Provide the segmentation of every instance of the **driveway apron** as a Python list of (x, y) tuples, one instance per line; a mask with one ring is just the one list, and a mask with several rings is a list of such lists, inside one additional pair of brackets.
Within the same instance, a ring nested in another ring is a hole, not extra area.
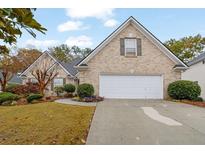
[(127, 100), (107, 99), (102, 102), (98, 103), (97, 106), (88, 136), (86, 144), (126, 144), (192, 144), (205, 144), (205, 108), (196, 107), (191, 105), (166, 101), (158, 100)]

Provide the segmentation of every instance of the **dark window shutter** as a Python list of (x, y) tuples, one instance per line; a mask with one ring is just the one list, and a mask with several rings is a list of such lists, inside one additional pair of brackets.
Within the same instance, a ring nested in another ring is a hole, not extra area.
[(141, 48), (142, 44), (141, 46), (142, 42), (141, 44), (141, 39), (139, 38), (137, 38), (137, 56), (142, 56), (142, 46)]
[(63, 85), (67, 84), (66, 83), (66, 78), (63, 78)]
[(124, 40), (124, 38), (120, 38), (120, 55), (123, 55), (124, 57), (125, 53)]
[(53, 92), (54, 88), (54, 80), (53, 82), (54, 78), (51, 82), (51, 89)]

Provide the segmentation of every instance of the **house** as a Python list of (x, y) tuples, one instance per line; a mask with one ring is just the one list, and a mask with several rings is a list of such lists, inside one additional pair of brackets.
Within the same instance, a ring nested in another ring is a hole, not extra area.
[(201, 54), (188, 63), (189, 69), (188, 69), (182, 73), (182, 79), (185, 80), (197, 81), (201, 88), (201, 96), (204, 100), (205, 98), (205, 80), (204, 76), (205, 72), (205, 52)]
[(45, 69), (51, 71), (55, 70), (58, 74), (50, 84), (48, 84), (48, 85), (45, 92), (46, 95), (56, 95), (54, 91), (54, 87), (58, 86), (62, 86), (67, 83), (71, 83), (76, 85), (78, 82), (78, 81), (75, 75), (78, 73), (77, 69), (73, 67), (73, 66), (77, 64), (81, 59), (79, 58), (76, 59), (71, 62), (66, 63), (60, 61), (50, 54), (49, 52), (45, 51), (37, 58), (35, 62), (22, 72), (20, 76), (22, 79), (22, 83), (25, 84), (28, 82), (34, 82), (32, 83), (38, 82), (32, 74), (32, 71), (35, 71), (35, 69)]
[[(167, 97), (167, 86), (172, 82), (181, 79), (181, 72), (189, 67), (178, 58), (168, 49), (159, 40), (134, 18), (131, 16), (123, 23), (111, 34), (92, 51), (89, 55), (73, 64), (73, 65), (68, 64), (68, 68), (58, 61), (53, 58), (50, 54), (46, 52), (26, 70), (22, 74), (25, 78), (24, 80), (32, 79), (30, 72), (32, 68), (40, 64), (48, 58), (54, 59), (52, 65), (55, 64), (57, 69), (62, 72), (54, 81), (54, 85), (62, 85), (63, 83), (62, 77), (67, 79), (64, 83), (89, 83), (94, 86), (96, 95), (104, 96), (106, 98), (116, 98), (139, 99), (162, 99)], [(52, 91), (51, 86), (50, 86), (48, 91)], [(72, 74), (71, 67), (74, 72)]]

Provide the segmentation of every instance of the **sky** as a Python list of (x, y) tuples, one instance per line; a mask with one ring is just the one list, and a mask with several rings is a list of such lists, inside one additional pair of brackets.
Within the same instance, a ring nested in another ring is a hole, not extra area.
[(124, 21), (131, 16), (135, 17), (139, 22), (143, 25), (159, 39), (163, 42), (172, 38), (178, 39), (187, 36), (199, 34), (205, 37), (205, 9), (137, 9), (112, 9), (108, 8), (106, 9), (98, 8), (94, 9), (92, 8), (88, 9), (76, 8), (72, 8), (68, 9), (37, 9), (34, 14), (35, 19), (43, 25), (47, 30), (45, 35), (36, 31), (37, 36), (38, 37), (34, 38), (26, 32), (19, 38), (17, 43), (17, 47), (36, 48), (43, 50), (45, 50), (50, 47), (62, 44), (66, 44), (70, 46), (76, 45), (82, 48), (88, 47), (93, 49), (120, 25)]

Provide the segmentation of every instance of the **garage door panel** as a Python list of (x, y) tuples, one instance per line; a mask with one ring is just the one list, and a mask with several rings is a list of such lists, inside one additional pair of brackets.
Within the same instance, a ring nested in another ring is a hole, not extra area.
[(100, 77), (100, 87), (99, 92), (100, 90), (100, 96), (103, 96), (107, 98), (121, 98), (140, 99), (162, 99), (163, 97), (163, 81), (161, 76), (127, 76), (103, 75), (101, 76)]

